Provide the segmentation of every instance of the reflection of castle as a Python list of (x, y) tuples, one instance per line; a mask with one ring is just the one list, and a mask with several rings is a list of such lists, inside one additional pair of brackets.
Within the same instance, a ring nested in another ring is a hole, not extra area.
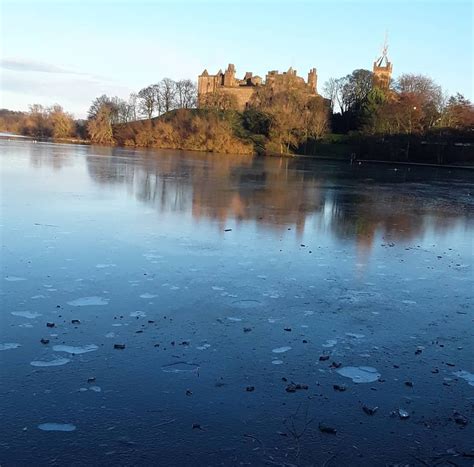
[(310, 94), (317, 95), (317, 77), (316, 68), (309, 70), (307, 83), (303, 78), (298, 76), (295, 70), (291, 68), (286, 72), (280, 73), (277, 71), (269, 71), (264, 82), (261, 77), (255, 76), (250, 72), (246, 72), (243, 79), (236, 78), (236, 72), (234, 64), (229, 64), (225, 72), (219, 71), (214, 75), (210, 75), (206, 69), (198, 78), (198, 100), (201, 106), (205, 95), (217, 92), (221, 92), (235, 96), (239, 107), (242, 111), (247, 106), (256, 88), (260, 86), (266, 86), (276, 91), (288, 89), (295, 87), (306, 90)]

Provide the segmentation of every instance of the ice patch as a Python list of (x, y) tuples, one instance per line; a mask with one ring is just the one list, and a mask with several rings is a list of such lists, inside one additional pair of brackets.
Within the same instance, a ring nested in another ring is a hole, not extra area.
[(198, 346), (197, 345), (196, 349), (201, 350), (205, 350), (211, 347), (211, 345), (207, 343), (202, 344), (204, 345)]
[(46, 423), (38, 425), (38, 428), (43, 431), (56, 431), (67, 432), (71, 432), (76, 430), (76, 426), (72, 424), (49, 423), (48, 423)]
[(365, 335), (357, 333), (345, 333), (346, 336), (357, 339), (361, 339), (365, 337)]
[(97, 392), (98, 393), (102, 391), (101, 387), (97, 386), (91, 386), (89, 389), (94, 392)]
[(228, 317), (227, 319), (230, 321), (235, 322), (239, 322), (243, 320), (241, 318), (233, 317)]
[(352, 379), (353, 382), (358, 383), (368, 383), (376, 381), (381, 376), (376, 369), (372, 367), (361, 366), (359, 367), (345, 367), (335, 370), (342, 376)]
[(64, 365), (70, 362), (70, 359), (64, 358), (56, 358), (56, 359), (49, 361), (34, 361), (30, 362), (31, 365), (37, 367), (44, 367), (59, 366)]
[(334, 347), (337, 343), (337, 340), (330, 339), (325, 341), (327, 342), (324, 344), (322, 344), (323, 347), (328, 348)]
[(222, 287), (216, 286), (212, 286), (212, 290), (219, 291), (221, 291), (226, 290)]
[(11, 282), (24, 281), (27, 279), (25, 278), (14, 276), (7, 276), (6, 275), (5, 280)]
[(307, 310), (302, 313), (306, 316), (310, 316), (314, 315), (314, 311), (310, 310)]
[(99, 347), (93, 344), (89, 344), (81, 347), (77, 347), (64, 345), (57, 345), (53, 346), (53, 350), (57, 352), (65, 352), (73, 355), (77, 355), (87, 353), (92, 351), (96, 351)]
[(277, 360), (273, 360), (271, 363), (274, 365), (280, 365), (284, 363), (282, 360), (276, 359)]
[(140, 298), (145, 299), (151, 299), (157, 297), (157, 295), (149, 293), (145, 293), (140, 295)]
[(116, 264), (105, 264), (99, 263), (98, 265), (97, 263), (95, 267), (99, 269), (103, 269), (112, 267), (116, 267)]
[(27, 311), (19, 311), (15, 312), (11, 312), (12, 315), (21, 317), (29, 319), (34, 319), (39, 317), (42, 316), (40, 313)]
[(195, 372), (199, 370), (199, 365), (193, 363), (183, 362), (177, 362), (173, 363), (162, 366), (162, 371), (169, 373)]
[(135, 311), (130, 313), (130, 317), (146, 317), (146, 313), (142, 311)]
[(283, 353), (288, 351), (292, 349), (292, 347), (288, 346), (284, 346), (282, 347), (276, 348), (271, 351), (274, 353)]
[(16, 343), (2, 343), (4, 344), (0, 344), (0, 351), (15, 349), (21, 346), (20, 344)]
[(461, 371), (454, 372), (453, 374), (458, 377), (463, 379), (468, 382), (469, 385), (474, 386), (474, 374), (468, 372), (464, 370), (459, 370)]
[(42, 299), (47, 298), (43, 295), (39, 294), (39, 295), (32, 296), (31, 299)]
[(259, 300), (245, 299), (243, 300), (239, 300), (232, 302), (232, 305), (239, 308), (244, 308), (244, 309), (256, 307), (262, 304)]
[(76, 299), (72, 301), (67, 302), (69, 305), (74, 306), (99, 306), (108, 305), (109, 301), (109, 299), (96, 296), (93, 296), (89, 297), (84, 297)]
[(104, 337), (109, 338), (113, 338), (115, 337), (115, 333), (114, 332), (110, 332), (104, 335), (106, 336)]

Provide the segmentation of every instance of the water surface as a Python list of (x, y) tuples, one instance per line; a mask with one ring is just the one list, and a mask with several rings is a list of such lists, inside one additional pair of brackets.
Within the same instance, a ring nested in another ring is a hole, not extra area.
[[(238, 465), (349, 465), (383, 465), (446, 462), (470, 466), (474, 435), (472, 423), (462, 424), (457, 413), (472, 421), (474, 401), (473, 283), (474, 186), (471, 172), (435, 169), (360, 165), (305, 159), (265, 159), (162, 151), (158, 152), (1, 140), (1, 210), (0, 345), (0, 391), (1, 396), (0, 461), (1, 465)], [(336, 435), (321, 431), (320, 426), (334, 427)], [(372, 416), (362, 406), (379, 407)]]

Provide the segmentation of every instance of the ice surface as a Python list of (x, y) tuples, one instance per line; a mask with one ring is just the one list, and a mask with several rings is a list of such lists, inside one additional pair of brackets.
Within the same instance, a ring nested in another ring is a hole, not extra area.
[(283, 353), (288, 351), (292, 349), (292, 347), (288, 346), (284, 346), (282, 347), (275, 348), (271, 351), (274, 353)]

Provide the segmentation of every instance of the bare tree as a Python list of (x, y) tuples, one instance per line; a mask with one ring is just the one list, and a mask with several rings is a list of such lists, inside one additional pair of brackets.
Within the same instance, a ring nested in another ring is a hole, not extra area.
[(159, 84), (161, 99), (163, 107), (163, 112), (168, 112), (176, 107), (176, 83), (169, 78), (164, 78)]
[(140, 113), (146, 117), (146, 118), (151, 119), (155, 111), (156, 107), (157, 98), (156, 91), (154, 85), (150, 85), (138, 91), (139, 109)]
[(188, 79), (186, 80), (180, 80), (175, 83), (176, 93), (176, 104), (178, 108), (192, 108), (196, 106), (197, 98), (197, 89), (195, 83)]

